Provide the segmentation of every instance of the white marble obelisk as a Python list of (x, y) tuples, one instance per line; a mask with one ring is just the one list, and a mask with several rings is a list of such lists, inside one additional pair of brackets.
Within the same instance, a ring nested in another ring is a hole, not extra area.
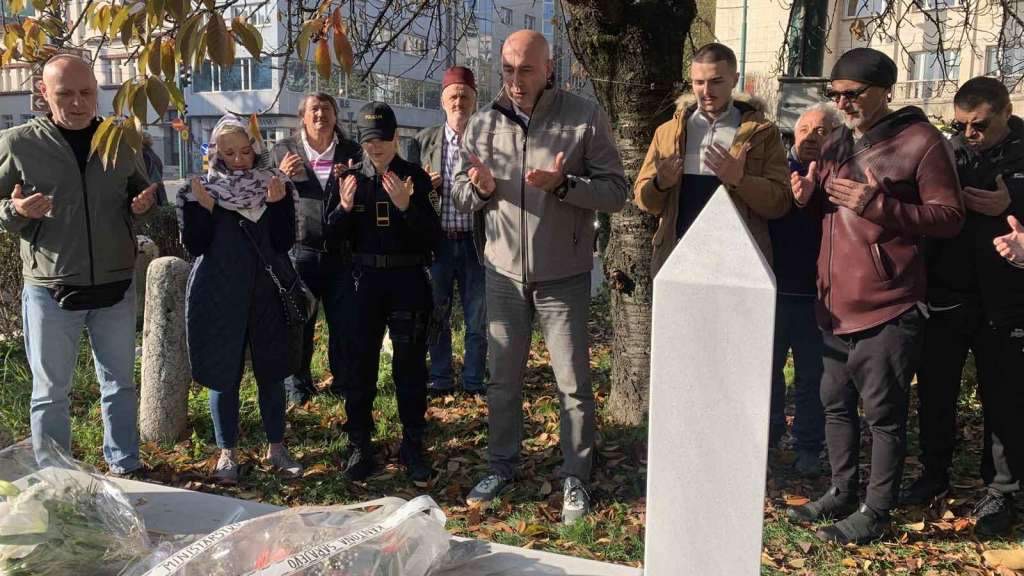
[(719, 188), (654, 280), (645, 565), (647, 576), (752, 576), (760, 573), (775, 303), (774, 276), (725, 188)]

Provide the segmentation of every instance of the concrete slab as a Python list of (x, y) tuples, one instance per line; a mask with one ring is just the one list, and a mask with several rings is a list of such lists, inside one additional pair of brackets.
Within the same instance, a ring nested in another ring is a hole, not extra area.
[(719, 188), (654, 280), (645, 564), (648, 576), (735, 576), (760, 574), (760, 569), (775, 301), (774, 277), (726, 189)]
[[(163, 534), (207, 534), (227, 524), (279, 511), (283, 508), (261, 503), (136, 481), (112, 478), (128, 495), (130, 500), (141, 513), (149, 530)], [(641, 576), (644, 572), (639, 569), (533, 550), (523, 549), (492, 543), (480, 542), (482, 554), (469, 562), (441, 573), (445, 576)]]

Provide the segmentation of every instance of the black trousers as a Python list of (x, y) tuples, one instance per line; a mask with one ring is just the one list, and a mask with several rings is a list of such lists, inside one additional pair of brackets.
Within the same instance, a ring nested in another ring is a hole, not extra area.
[[(348, 270), (339, 256), (297, 244), (291, 251), (290, 255), (297, 272), (312, 293), (323, 305), (328, 328), (328, 360), (333, 379), (330, 390), (335, 393), (343, 393), (346, 387), (347, 374), (342, 333), (344, 329), (343, 302), (343, 287), (342, 282)], [(287, 392), (314, 392), (311, 370), (311, 366), (314, 349), (314, 338), (319, 307), (307, 322), (303, 334), (303, 362), (300, 370), (285, 381)]]
[(858, 399), (862, 403), (865, 420), (872, 436), (871, 471), (865, 501), (868, 506), (883, 513), (895, 506), (905, 456), (910, 382), (918, 362), (924, 318), (916, 306), (882, 325), (856, 333), (840, 335), (824, 333), (824, 372), (821, 389), (821, 398), (825, 411), (826, 424), (825, 429), (833, 483), (841, 492), (859, 494), (860, 417), (858, 411)]
[(343, 427), (353, 443), (368, 444), (375, 428), (372, 413), (377, 387), (379, 359), (385, 328), (389, 331), (393, 347), (392, 374), (396, 390), (399, 417), (403, 427), (403, 439), (416, 441), (422, 438), (425, 427), (427, 368), (426, 362), (428, 325), (432, 308), (431, 288), (425, 270), (420, 267), (378, 269), (356, 265), (352, 269), (346, 281), (348, 292), (345, 296), (346, 336), (346, 356), (349, 360), (349, 375), (346, 402), (347, 421)]
[(1012, 493), (1018, 490), (1022, 463), (1021, 445), (1024, 440), (1024, 425), (1020, 422), (1024, 409), (1024, 322), (1009, 326), (998, 326), (984, 320), (981, 310), (975, 305), (963, 305), (955, 309), (932, 313), (926, 324), (922, 356), (918, 376), (919, 416), (921, 460), (927, 474), (947, 481), (955, 447), (957, 432), (957, 407), (962, 379), (962, 373), (968, 350), (974, 353), (979, 396), (982, 402), (985, 431), (981, 471), (982, 478), (989, 487), (1004, 493)]

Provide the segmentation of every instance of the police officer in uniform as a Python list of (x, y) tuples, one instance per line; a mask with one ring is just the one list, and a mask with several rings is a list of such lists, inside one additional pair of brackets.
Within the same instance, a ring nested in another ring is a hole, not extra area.
[(338, 208), (331, 213), (329, 223), (337, 239), (351, 244), (353, 268), (344, 300), (348, 322), (349, 391), (346, 400), (347, 421), (343, 428), (349, 434), (350, 451), (345, 472), (351, 480), (365, 480), (376, 468), (371, 440), (374, 427), (372, 414), (381, 344), (387, 327), (393, 346), (392, 368), (403, 431), (400, 460), (413, 482), (427, 482), (433, 472), (422, 451), (425, 428), (428, 329), (432, 310), (431, 288), (427, 270), (440, 238), (440, 221), (428, 197), (432, 187), (429, 176), (418, 166), (397, 157), (397, 121), (389, 105), (373, 101), (359, 110), (357, 123), (364, 160), (341, 175), (341, 194)]

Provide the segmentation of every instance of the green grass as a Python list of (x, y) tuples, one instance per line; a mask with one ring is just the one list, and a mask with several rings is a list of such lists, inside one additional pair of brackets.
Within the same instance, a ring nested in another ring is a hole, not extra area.
[[(289, 410), (286, 441), (308, 470), (303, 479), (284, 483), (260, 463), (265, 444), (254, 381), (247, 371), (241, 390), (240, 447), (243, 463), (243, 483), (229, 490), (209, 483), (207, 477), (217, 455), (206, 390), (195, 385), (189, 395), (189, 432), (185, 440), (167, 445), (146, 444), (142, 450), (154, 481), (281, 505), (336, 504), (364, 501), (388, 494), (408, 498), (426, 491), (445, 509), (452, 534), (637, 566), (643, 559), (644, 494), (646, 478), (646, 429), (611, 426), (604, 416), (612, 366), (605, 296), (594, 301), (592, 368), (598, 397), (600, 442), (597, 447), (591, 490), (595, 504), (594, 514), (570, 527), (558, 524), (562, 491), (556, 473), (559, 462), (557, 395), (540, 334), (536, 332), (523, 395), (530, 405), (524, 425), (523, 479), (480, 514), (464, 506), (463, 496), (486, 471), (486, 403), (459, 395), (430, 399), (427, 452), (439, 474), (426, 490), (411, 486), (396, 461), (400, 432), (388, 353), (381, 356), (378, 397), (374, 405), (378, 444), (382, 449), (383, 470), (365, 483), (346, 482), (338, 466), (348, 443), (340, 428), (346, 419), (342, 401), (321, 393), (305, 406)], [(981, 419), (971, 363), (966, 371), (961, 403), (961, 445), (953, 468), (958, 488), (949, 507), (954, 519), (941, 520), (945, 510), (911, 510), (898, 512), (896, 538), (867, 547), (847, 548), (819, 545), (811, 527), (793, 525), (785, 517), (786, 500), (795, 496), (815, 497), (827, 487), (827, 479), (807, 481), (789, 476), (785, 454), (771, 454), (772, 475), (766, 497), (762, 573), (833, 575), (872, 574), (987, 574), (979, 554), (986, 549), (1015, 545), (1007, 540), (981, 544), (972, 539), (970, 527), (952, 525), (968, 514), (979, 487), (971, 483), (977, 474), (981, 442)], [(102, 433), (96, 379), (89, 351), (84, 345), (77, 365), (72, 399), (74, 456), (104, 469), (101, 455)], [(31, 378), (20, 342), (0, 342), (0, 424), (18, 437), (27, 436)], [(327, 387), (326, 334), (320, 325), (312, 369), (320, 387)], [(464, 325), (457, 308), (453, 314), (453, 348), (461, 356)], [(911, 455), (916, 454), (916, 415), (911, 415)], [(907, 460), (906, 475), (916, 474), (919, 467), (913, 455)], [(792, 362), (786, 368), (787, 381), (792, 382)], [(919, 531), (914, 525), (924, 519), (926, 527)], [(462, 362), (455, 360), (456, 375)]]

